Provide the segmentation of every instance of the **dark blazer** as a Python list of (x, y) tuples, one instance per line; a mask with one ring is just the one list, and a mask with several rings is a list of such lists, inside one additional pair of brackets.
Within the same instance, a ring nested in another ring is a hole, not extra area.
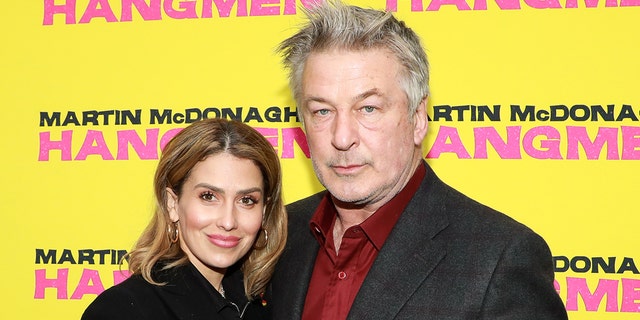
[[(567, 319), (565, 308), (553, 285), (554, 275), (550, 250), (542, 238), (527, 227), (504, 215), (471, 199), (443, 183), (425, 162), (427, 173), (418, 190), (402, 214), (386, 241), (364, 281), (351, 308), (348, 319), (537, 319)], [(269, 304), (273, 320), (300, 319), (319, 244), (311, 233), (309, 224), (311, 216), (325, 193), (322, 192), (289, 205), (289, 235), (287, 247), (276, 268), (269, 294)]]
[[(228, 300), (224, 299), (191, 264), (174, 268), (169, 271), (160, 271), (154, 274), (154, 279), (168, 284), (161, 286), (150, 284), (139, 275), (133, 275), (121, 283), (106, 290), (95, 299), (88, 307), (82, 316), (81, 320), (129, 320), (198, 319), (265, 319), (263, 306), (257, 301), (248, 302), (244, 294), (241, 271), (237, 270), (232, 271), (223, 281), (223, 286)], [(239, 316), (244, 311), (243, 318)]]

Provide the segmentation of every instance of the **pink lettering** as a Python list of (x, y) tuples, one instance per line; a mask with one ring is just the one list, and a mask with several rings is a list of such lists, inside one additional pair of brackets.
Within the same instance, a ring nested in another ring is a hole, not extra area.
[(97, 270), (83, 269), (83, 271), (80, 279), (78, 285), (72, 294), (71, 299), (80, 299), (86, 294), (95, 294), (97, 295), (104, 291), (105, 289), (100, 278), (100, 276)]
[[(588, 8), (593, 8), (597, 7), (600, 0), (584, 0), (585, 6)], [(566, 3), (565, 8), (577, 8), (578, 6), (578, 1), (580, 0), (567, 0)], [(605, 6), (608, 7), (617, 7), (617, 0), (606, 0), (605, 2)]]
[(640, 312), (640, 280), (634, 279), (626, 279), (621, 279), (622, 285), (622, 302), (620, 310), (622, 312)]
[(592, 143), (585, 127), (567, 126), (568, 145), (567, 148), (567, 159), (579, 159), (579, 150), (578, 145), (581, 145), (586, 153), (587, 159), (593, 160), (597, 160), (606, 142), (607, 145), (607, 160), (619, 160), (617, 137), (618, 132), (617, 128), (611, 128), (599, 127), (596, 137)]
[[(427, 158), (439, 158), (441, 154), (446, 152), (455, 153), (457, 157), (463, 159), (467, 159), (471, 158), (468, 152), (465, 148), (462, 142), (458, 132), (455, 127), (451, 127), (441, 126), (439, 129), (433, 145), (427, 155)], [(450, 141), (449, 143), (446, 141)]]
[(621, 127), (622, 137), (622, 160), (640, 160), (640, 127), (623, 126)]
[(454, 5), (456, 6), (458, 10), (471, 10), (471, 9), (467, 3), (463, 0), (433, 0), (429, 5), (426, 10), (429, 11), (439, 11), (442, 5)]
[(283, 13), (286, 15), (291, 15), (296, 14), (296, 1), (294, 0), (284, 0), (284, 9)]
[(279, 6), (274, 6), (275, 5), (279, 5), (280, 0), (251, 0), (251, 16), (260, 16), (279, 15)]
[(148, 6), (145, 0), (122, 0), (122, 6), (121, 21), (132, 21), (132, 7), (135, 6), (136, 10), (145, 21), (150, 20), (160, 20), (162, 19), (160, 3), (160, 0), (150, 0)]
[(45, 288), (55, 288), (57, 292), (57, 299), (67, 299), (67, 291), (68, 269), (57, 269), (57, 278), (50, 279), (46, 277), (46, 269), (36, 269), (35, 272), (35, 290), (34, 299), (44, 299), (45, 293)]
[[(560, 139), (560, 134), (554, 127), (548, 126), (542, 126), (533, 128), (526, 132), (523, 138), (523, 147), (525, 152), (532, 157), (538, 159), (562, 159), (562, 157), (559, 149)], [(548, 138), (540, 141), (540, 147), (543, 149), (539, 149), (534, 146), (534, 142), (538, 136), (545, 136)]]
[(84, 141), (77, 155), (74, 160), (86, 160), (88, 155), (100, 155), (103, 160), (112, 160), (114, 159), (109, 150), (103, 135), (101, 131), (88, 130)]
[(494, 149), (502, 159), (521, 159), (520, 144), (520, 140), (521, 126), (507, 126), (507, 143), (502, 139), (494, 127), (488, 127), (474, 128), (474, 136), (476, 141), (474, 159), (488, 159), (487, 144), (488, 141), (492, 145)]
[(158, 159), (158, 151), (157, 147), (158, 143), (159, 129), (146, 129), (146, 143), (143, 143), (141, 138), (140, 138), (135, 130), (126, 130), (117, 132), (118, 140), (118, 145), (117, 160), (129, 160), (129, 144), (136, 152), (140, 159), (146, 160), (149, 159)]
[(620, 0), (620, 7), (638, 6), (640, 6), (640, 0)]
[[(206, 0), (203, 3), (203, 11), (202, 18), (211, 18), (212, 16), (213, 6), (212, 1), (215, 3), (218, 13), (220, 17), (229, 17), (233, 6), (236, 2), (236, 0)], [(238, 1), (237, 8), (237, 16), (247, 16), (248, 11), (246, 1)]]
[(558, 0), (524, 0), (527, 5), (533, 8), (539, 9), (558, 8), (562, 8)]
[(71, 144), (73, 131), (67, 130), (62, 132), (61, 141), (50, 141), (50, 132), (40, 132), (39, 136), (40, 138), (40, 144), (38, 161), (49, 161), (49, 151), (56, 149), (62, 151), (61, 160), (68, 161), (72, 159), (71, 152)]
[(173, 9), (173, 0), (164, 0), (163, 5), (164, 10), (167, 15), (172, 18), (177, 19), (189, 19), (198, 18), (196, 11), (196, 1), (179, 1), (179, 8), (182, 10), (177, 10)]
[(282, 128), (282, 138), (283, 142), (282, 153), (281, 158), (294, 158), (294, 142), (296, 142), (299, 147), (303, 152), (307, 158), (310, 158), (310, 153), (307, 141), (306, 136), (301, 128), (297, 127), (293, 128)]
[(267, 141), (275, 148), (277, 153), (278, 141), (278, 129), (274, 128), (253, 128), (266, 138)]
[(176, 128), (168, 131), (161, 137), (160, 142), (160, 149), (163, 150), (166, 145), (167, 144), (168, 144), (171, 139), (181, 131), (184, 129), (182, 128)]
[(88, 23), (94, 18), (99, 17), (103, 17), (108, 22), (117, 22), (117, 19), (114, 14), (109, 4), (108, 0), (90, 0), (84, 13), (79, 22), (80, 23)]
[(122, 282), (128, 278), (130, 277), (130, 272), (127, 270), (114, 270), (113, 273), (114, 285), (116, 285)]
[[(512, 10), (521, 9), (520, 2), (520, 0), (495, 0), (496, 3), (500, 9), (505, 10)], [(485, 0), (475, 0), (473, 10), (487, 10), (487, 1)]]
[(618, 280), (599, 279), (597, 287), (592, 294), (589, 289), (585, 278), (577, 278), (567, 277), (567, 295), (566, 308), (570, 311), (578, 311), (578, 296), (581, 297), (585, 304), (585, 309), (588, 311), (597, 311), (599, 305), (602, 301), (605, 295), (607, 296), (606, 303), (606, 312), (617, 312), (618, 310), (617, 304)]
[[(411, 0), (411, 11), (414, 12), (421, 12), (424, 10), (422, 0)], [(387, 0), (386, 3), (386, 10), (392, 12), (397, 12), (397, 6), (398, 8), (397, 0)]]
[(76, 0), (66, 0), (65, 4), (59, 5), (55, 5), (54, 0), (44, 0), (44, 14), (43, 25), (53, 25), (53, 18), (54, 14), (65, 14), (65, 24), (75, 24), (76, 22), (75, 16)]

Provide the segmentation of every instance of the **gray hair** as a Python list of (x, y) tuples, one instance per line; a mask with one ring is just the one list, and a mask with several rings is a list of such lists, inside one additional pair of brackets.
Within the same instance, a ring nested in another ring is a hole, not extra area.
[(414, 114), (421, 101), (429, 95), (429, 68), (426, 54), (416, 33), (388, 12), (343, 4), (340, 0), (332, 0), (314, 4), (311, 8), (301, 8), (307, 17), (308, 21), (297, 33), (281, 42), (277, 50), (283, 57), (284, 66), (289, 70), (289, 84), (297, 104), (301, 106), (302, 75), (307, 59), (312, 52), (320, 52), (335, 49), (353, 50), (384, 49), (391, 51), (402, 65), (404, 70), (401, 75), (400, 85), (404, 90), (408, 99), (410, 116)]

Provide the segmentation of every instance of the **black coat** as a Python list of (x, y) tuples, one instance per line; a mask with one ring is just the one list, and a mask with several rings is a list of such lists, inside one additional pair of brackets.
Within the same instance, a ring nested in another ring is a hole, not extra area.
[(139, 275), (133, 275), (121, 283), (106, 290), (95, 299), (87, 308), (82, 316), (81, 320), (133, 320), (206, 319), (210, 320), (221, 319), (247, 319), (251, 320), (264, 319), (263, 308), (260, 301), (247, 301), (242, 284), (242, 273), (238, 270), (229, 270), (223, 281), (223, 285), (227, 299), (223, 298), (197, 270), (192, 263), (166, 271), (154, 271), (154, 280), (168, 283), (161, 286), (150, 284)]
[[(427, 173), (415, 195), (410, 201), (391, 232), (368, 273), (352, 305), (348, 318), (357, 320), (394, 319), (533, 319), (567, 319), (565, 308), (553, 285), (554, 275), (550, 250), (543, 239), (527, 227), (504, 215), (469, 198), (442, 182), (425, 162)], [(273, 320), (300, 319), (319, 244), (310, 231), (310, 219), (323, 196), (323, 192), (291, 204), (287, 208), (289, 215), (289, 236), (286, 249), (277, 266), (268, 296)]]

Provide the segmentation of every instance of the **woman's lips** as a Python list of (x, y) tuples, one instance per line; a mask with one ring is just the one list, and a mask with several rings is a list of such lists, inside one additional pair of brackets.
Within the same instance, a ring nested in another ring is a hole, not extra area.
[(240, 241), (240, 237), (231, 236), (227, 236), (216, 234), (211, 234), (213, 235), (208, 235), (210, 242), (217, 246), (224, 248), (232, 248), (238, 245)]

